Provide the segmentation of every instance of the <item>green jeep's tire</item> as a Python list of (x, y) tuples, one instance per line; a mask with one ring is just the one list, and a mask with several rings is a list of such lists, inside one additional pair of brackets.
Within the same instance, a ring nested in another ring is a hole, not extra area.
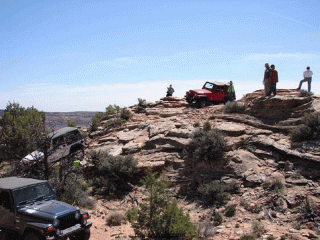
[(32, 233), (27, 233), (24, 238), (24, 240), (44, 240), (46, 239), (42, 236), (41, 236), (38, 234), (31, 232)]
[(70, 237), (69, 236), (70, 240), (89, 240), (90, 238), (90, 230), (86, 231), (83, 231), (74, 236)]

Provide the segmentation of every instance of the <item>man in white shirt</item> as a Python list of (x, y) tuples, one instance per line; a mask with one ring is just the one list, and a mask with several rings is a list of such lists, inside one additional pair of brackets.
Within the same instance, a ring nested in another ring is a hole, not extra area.
[(310, 92), (311, 88), (311, 84), (313, 72), (309, 70), (311, 69), (310, 68), (309, 65), (306, 69), (308, 70), (304, 71), (303, 75), (304, 79), (300, 81), (300, 83), (298, 89), (299, 91), (301, 88), (301, 86), (303, 82), (308, 82), (308, 92)]

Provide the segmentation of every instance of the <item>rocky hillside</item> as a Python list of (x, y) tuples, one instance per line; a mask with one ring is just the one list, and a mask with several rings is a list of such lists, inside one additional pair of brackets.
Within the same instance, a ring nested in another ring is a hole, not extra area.
[[(148, 103), (143, 113), (136, 113), (137, 105), (131, 106), (132, 118), (119, 127), (108, 130), (101, 127), (95, 132), (90, 133), (89, 150), (97, 150), (106, 151), (113, 155), (123, 155), (132, 154), (138, 161), (141, 168), (151, 167), (155, 169), (166, 169), (167, 177), (173, 182), (172, 195), (178, 199), (178, 203), (189, 213), (194, 224), (198, 224), (201, 235), (209, 239), (237, 239), (246, 234), (260, 235), (260, 239), (293, 239), (315, 239), (319, 238), (320, 194), (319, 180), (320, 176), (320, 139), (313, 141), (293, 143), (288, 134), (300, 124), (304, 114), (320, 110), (320, 102), (319, 97), (300, 97), (297, 90), (279, 90), (277, 96), (269, 98), (263, 97), (263, 91), (259, 90), (247, 95), (238, 102), (248, 103), (248, 108), (242, 113), (236, 113), (227, 114), (222, 111), (223, 105), (213, 105), (200, 109), (187, 105), (184, 99), (174, 98), (164, 98), (154, 103)], [(212, 127), (219, 130), (226, 135), (227, 150), (226, 154), (227, 162), (226, 166), (209, 167), (199, 176), (186, 174), (184, 161), (182, 152), (190, 140), (195, 129), (202, 126), (207, 120)], [(186, 199), (188, 186), (210, 181), (218, 176), (217, 171), (221, 182), (234, 183), (237, 187), (227, 205), (233, 204), (237, 207), (235, 216), (229, 218), (224, 216), (225, 207), (215, 208), (206, 208)], [(133, 232), (128, 224), (115, 228), (106, 227), (104, 220), (109, 213), (116, 211), (124, 212), (127, 208), (121, 208), (120, 202), (109, 202), (108, 206), (102, 201), (93, 216), (94, 228), (92, 232), (94, 239), (111, 238), (115, 236), (126, 237)], [(272, 194), (265, 184), (278, 181), (284, 185), (282, 194)], [(213, 223), (213, 216), (219, 212), (223, 216), (223, 223), (217, 227)], [(138, 188), (133, 193), (139, 201), (143, 201), (143, 197)]]

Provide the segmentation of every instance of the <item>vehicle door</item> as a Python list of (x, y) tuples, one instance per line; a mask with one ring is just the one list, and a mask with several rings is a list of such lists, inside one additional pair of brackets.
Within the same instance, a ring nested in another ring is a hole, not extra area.
[(63, 157), (66, 156), (66, 147), (67, 145), (65, 141), (65, 136), (63, 135), (60, 136), (53, 139), (52, 138), (51, 150), (50, 148), (51, 153), (49, 157), (49, 162), (53, 162), (58, 160)]
[(15, 224), (15, 218), (14, 207), (12, 199), (9, 192), (10, 191), (0, 190), (0, 227), (2, 227), (8, 229), (13, 229)]
[(216, 101), (223, 101), (225, 96), (224, 90), (225, 92), (224, 86), (216, 86), (216, 87), (213, 92), (213, 100)]

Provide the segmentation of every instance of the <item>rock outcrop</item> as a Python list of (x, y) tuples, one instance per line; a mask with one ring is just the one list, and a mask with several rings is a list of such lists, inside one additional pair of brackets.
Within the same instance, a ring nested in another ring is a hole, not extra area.
[[(150, 166), (156, 168), (165, 168), (178, 189), (180, 184), (186, 184), (195, 180), (184, 176), (182, 182), (181, 171), (184, 166), (183, 151), (190, 140), (194, 131), (208, 121), (212, 127), (222, 132), (225, 136), (227, 147), (226, 157), (228, 161), (228, 174), (220, 180), (237, 182), (239, 189), (238, 193), (232, 196), (230, 203), (235, 204), (239, 210), (236, 216), (223, 224), (222, 228), (212, 228), (213, 239), (237, 239), (243, 234), (250, 231), (251, 227), (247, 224), (259, 220), (266, 228), (265, 239), (269, 236), (279, 236), (289, 233), (300, 239), (308, 239), (317, 234), (314, 220), (312, 226), (301, 220), (297, 208), (310, 211), (304, 207), (307, 202), (312, 207), (313, 211), (318, 214), (320, 208), (319, 202), (320, 188), (318, 182), (320, 175), (320, 141), (292, 144), (289, 133), (300, 124), (302, 117), (306, 114), (320, 110), (320, 101), (318, 96), (300, 97), (298, 90), (285, 90), (279, 89), (277, 96), (269, 98), (263, 97), (263, 91), (259, 90), (247, 95), (238, 102), (246, 102), (249, 106), (243, 113), (235, 114), (226, 114), (222, 111), (223, 105), (212, 105), (202, 109), (197, 109), (192, 106), (187, 105), (185, 99), (173, 98), (164, 98), (155, 103), (148, 103), (144, 113), (134, 113), (130, 120), (109, 132), (104, 132), (102, 128), (96, 133), (91, 133), (92, 138), (89, 149), (106, 151), (114, 155), (124, 155), (131, 154), (138, 160), (140, 169)], [(272, 201), (266, 188), (262, 187), (265, 183), (279, 181), (285, 186), (283, 196), (273, 200), (271, 205), (266, 203)], [(293, 221), (301, 226), (300, 230), (294, 230)], [(134, 112), (138, 109), (136, 105), (129, 108)], [(237, 230), (233, 228), (237, 223), (241, 227)], [(207, 174), (211, 174), (209, 167)]]

